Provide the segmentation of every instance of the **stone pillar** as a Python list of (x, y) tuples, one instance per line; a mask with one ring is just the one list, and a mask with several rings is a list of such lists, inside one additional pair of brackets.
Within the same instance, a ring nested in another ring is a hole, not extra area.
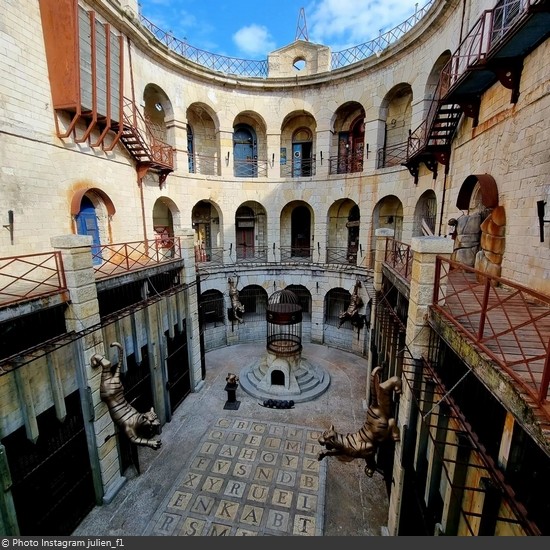
[(219, 144), (221, 157), (220, 170), (220, 175), (226, 178), (234, 176), (233, 151), (233, 130), (223, 130), (219, 129)]
[[(412, 271), (409, 294), (409, 303), (407, 319), (406, 342), (408, 348), (414, 359), (420, 359), (424, 356), (429, 344), (429, 333), (427, 320), (428, 308), (432, 305), (436, 258), (439, 255), (449, 259), (453, 250), (454, 240), (440, 237), (414, 237), (411, 241), (411, 249), (413, 257)], [(402, 449), (403, 441), (396, 443), (394, 459), (393, 480), (389, 506), (388, 521), (388, 530), (390, 535), (397, 536), (401, 508), (404, 478), (404, 472), (401, 465)], [(412, 396), (407, 383), (403, 383), (403, 392), (400, 398), (399, 411), (397, 422), (403, 438), (404, 429), (409, 423), (408, 416), (411, 408)]]
[(175, 149), (176, 158), (175, 159), (175, 168), (179, 174), (189, 174), (188, 144), (187, 139), (187, 125), (186, 121), (177, 120), (174, 118), (165, 120), (169, 141)]
[(365, 120), (365, 131), (364, 136), (365, 144), (363, 168), (363, 171), (367, 173), (372, 173), (378, 166), (378, 150), (384, 143), (385, 121), (378, 118), (371, 120)]
[(268, 168), (267, 173), (270, 178), (280, 178), (280, 146), (281, 136), (280, 131), (276, 133), (267, 133), (267, 154)]
[(317, 130), (316, 135), (316, 177), (326, 178), (329, 174), (331, 143), (331, 138), (332, 134), (329, 128), (324, 130)]
[(180, 237), (182, 257), (184, 261), (184, 266), (180, 272), (181, 284), (187, 285), (187, 289), (185, 292), (185, 306), (184, 316), (187, 320), (187, 336), (189, 360), (189, 365), (191, 376), (191, 385), (192, 391), (198, 391), (203, 386), (204, 382), (202, 379), (201, 360), (202, 352), (200, 344), (199, 307), (199, 299), (196, 282), (197, 278), (195, 265), (194, 244), (195, 234), (193, 228), (184, 228), (176, 230), (174, 235)]
[[(89, 419), (85, 416), (85, 427), (94, 481), (94, 487), (99, 501), (110, 502), (126, 480), (120, 473), (119, 458), (114, 427), (107, 406), (101, 401), (100, 394), (101, 368), (92, 368), (90, 359), (95, 353), (108, 356), (103, 343), (102, 331), (98, 330), (75, 341), (74, 352), (79, 388), (84, 410), (89, 410), (93, 407), (93, 418)], [(92, 236), (71, 235), (51, 237), (52, 248), (61, 252), (67, 287), (70, 294), (70, 303), (65, 315), (67, 331), (81, 332), (100, 323), (100, 317), (95, 278), (91, 254)]]

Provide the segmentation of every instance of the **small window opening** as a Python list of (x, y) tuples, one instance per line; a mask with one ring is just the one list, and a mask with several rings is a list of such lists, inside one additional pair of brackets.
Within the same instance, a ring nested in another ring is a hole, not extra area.
[(293, 64), (294, 68), (298, 71), (300, 71), (304, 69), (306, 65), (306, 63), (305, 59), (301, 58), (297, 58), (294, 62)]

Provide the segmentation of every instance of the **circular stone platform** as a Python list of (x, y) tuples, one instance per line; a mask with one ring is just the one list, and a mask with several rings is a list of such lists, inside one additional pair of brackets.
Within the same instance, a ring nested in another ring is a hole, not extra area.
[(242, 369), (239, 374), (240, 387), (249, 394), (259, 399), (281, 399), (292, 400), (296, 403), (309, 401), (317, 397), (326, 391), (330, 384), (330, 375), (322, 367), (313, 365), (299, 353), (292, 356), (282, 357), (268, 351), (259, 362), (254, 363)]

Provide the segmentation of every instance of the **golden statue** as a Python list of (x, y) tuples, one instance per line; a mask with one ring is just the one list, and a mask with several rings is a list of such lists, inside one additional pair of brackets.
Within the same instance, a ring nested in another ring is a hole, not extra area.
[(153, 408), (143, 414), (139, 412), (126, 400), (120, 377), (123, 349), (121, 343), (113, 342), (110, 347), (118, 347), (118, 362), (115, 367), (103, 356), (95, 353), (91, 358), (91, 367), (102, 366), (100, 389), (100, 397), (107, 405), (112, 420), (132, 442), (137, 445), (147, 446), (155, 450), (161, 447), (161, 441), (152, 438), (160, 427), (160, 422)]
[(402, 382), (398, 376), (394, 376), (381, 383), (380, 378), (381, 367), (376, 367), (372, 372), (371, 376), (372, 386), (371, 403), (368, 408), (366, 421), (358, 432), (342, 434), (337, 432), (332, 424), (318, 439), (320, 445), (324, 446), (326, 450), (319, 452), (317, 460), (321, 460), (326, 456), (336, 456), (339, 460), (348, 462), (358, 458), (362, 458), (366, 461), (365, 472), (367, 476), (372, 477), (376, 469), (376, 453), (381, 442), (391, 437), (395, 441), (400, 441), (400, 432), (395, 420), (392, 415), (392, 402), (393, 394), (400, 394), (402, 389)]

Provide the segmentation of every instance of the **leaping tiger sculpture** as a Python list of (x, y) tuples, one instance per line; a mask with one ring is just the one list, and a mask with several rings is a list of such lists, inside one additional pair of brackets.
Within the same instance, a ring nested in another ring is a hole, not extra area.
[(235, 319), (240, 323), (244, 322), (243, 316), (245, 309), (243, 305), (240, 301), (239, 292), (237, 288), (238, 280), (234, 282), (233, 278), (228, 278), (229, 290), (229, 294), (233, 312)]
[(336, 456), (338, 460), (348, 462), (362, 457), (365, 461), (365, 474), (371, 478), (376, 470), (376, 453), (381, 442), (391, 437), (395, 441), (400, 441), (400, 432), (395, 420), (391, 415), (393, 393), (400, 394), (402, 390), (402, 382), (398, 376), (393, 376), (384, 382), (380, 382), (381, 367), (376, 367), (371, 373), (372, 387), (372, 396), (371, 403), (368, 408), (366, 421), (358, 432), (342, 434), (337, 432), (333, 425), (320, 436), (318, 442), (327, 449), (318, 453), (318, 461), (327, 456)]
[(361, 287), (361, 283), (358, 279), (355, 284), (353, 292), (351, 296), (350, 302), (346, 310), (339, 315), (339, 320), (338, 329), (348, 320), (355, 326), (360, 326), (360, 319), (359, 310), (363, 307), (364, 303), (359, 293), (359, 288)]
[(100, 386), (100, 396), (107, 406), (112, 420), (126, 435), (133, 444), (147, 446), (155, 450), (160, 448), (161, 440), (153, 438), (160, 426), (160, 422), (153, 408), (143, 414), (139, 412), (126, 400), (120, 377), (120, 372), (123, 356), (123, 349), (121, 343), (113, 342), (110, 347), (118, 347), (118, 362), (115, 367), (103, 355), (95, 354), (91, 357), (91, 367), (102, 366), (102, 372)]

